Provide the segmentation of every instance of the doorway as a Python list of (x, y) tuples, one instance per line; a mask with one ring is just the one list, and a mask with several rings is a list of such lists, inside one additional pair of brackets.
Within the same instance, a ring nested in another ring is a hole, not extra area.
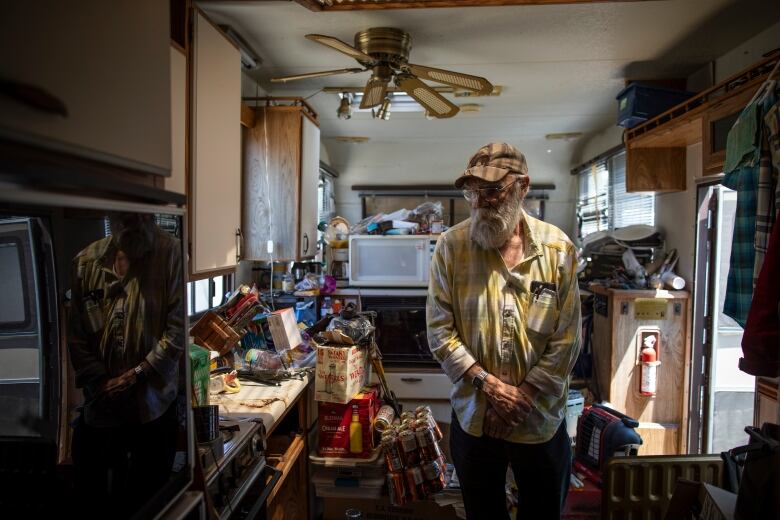
[(736, 192), (718, 184), (699, 186), (697, 196), (697, 229), (692, 378), (691, 427), (690, 449), (692, 453), (718, 453), (746, 443), (745, 426), (753, 425), (753, 413), (755, 378), (739, 370), (738, 361), (742, 354), (741, 345), (743, 329), (735, 320), (723, 312), (729, 268), (737, 198)]

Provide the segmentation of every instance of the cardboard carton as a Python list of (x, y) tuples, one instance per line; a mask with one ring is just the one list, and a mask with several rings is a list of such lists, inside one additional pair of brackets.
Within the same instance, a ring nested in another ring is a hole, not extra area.
[(345, 404), (320, 402), (318, 411), (319, 425), (319, 447), (318, 452), (321, 457), (335, 457), (346, 458), (350, 457), (367, 458), (371, 456), (373, 449), (373, 441), (372, 428), (375, 416), (380, 404), (377, 393), (376, 387), (368, 387), (359, 392), (352, 400)]
[(367, 382), (368, 370), (367, 364), (368, 360), (366, 349), (355, 345), (344, 344), (317, 346), (317, 358), (315, 374), (315, 397), (316, 401), (346, 404), (354, 397)]
[(276, 351), (280, 352), (294, 348), (300, 345), (303, 341), (300, 331), (298, 327), (294, 312), (292, 308), (286, 308), (272, 312), (267, 318)]

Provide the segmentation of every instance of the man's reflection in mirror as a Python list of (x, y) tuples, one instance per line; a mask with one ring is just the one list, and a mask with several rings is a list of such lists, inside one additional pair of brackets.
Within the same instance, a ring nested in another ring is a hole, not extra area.
[(184, 347), (181, 250), (179, 240), (159, 229), (152, 215), (122, 213), (110, 216), (111, 235), (88, 245), (74, 258), (72, 268), (71, 312), (69, 318), (68, 346), (76, 377), (76, 385), (84, 390), (84, 403), (74, 427), (72, 449), (79, 508), (106, 517), (129, 516), (142, 507), (169, 478), (176, 450), (177, 424), (176, 404), (179, 364)]

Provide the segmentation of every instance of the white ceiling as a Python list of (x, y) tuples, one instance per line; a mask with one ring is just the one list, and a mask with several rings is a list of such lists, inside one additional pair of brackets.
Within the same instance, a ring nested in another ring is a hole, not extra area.
[(326, 86), (363, 86), (370, 73), (305, 80), (283, 84), (269, 84), (269, 77), (357, 66), (350, 58), (304, 38), (307, 33), (327, 34), (352, 44), (356, 31), (374, 26), (395, 26), (410, 32), (413, 40), (410, 62), (483, 76), (505, 90), (499, 98), (456, 99), (456, 103), (475, 102), (485, 105), (480, 113), (461, 113), (449, 120), (425, 120), (421, 113), (393, 113), (390, 121), (371, 120), (370, 114), (360, 113), (345, 121), (336, 118), (337, 96), (320, 92), (309, 100), (320, 114), (323, 138), (359, 134), (375, 141), (402, 142), (409, 140), (484, 139), (499, 135), (508, 140), (540, 137), (547, 133), (579, 131), (592, 133), (615, 123), (616, 97), (627, 76), (645, 78), (684, 77), (780, 19), (780, 2), (761, 0), (672, 0), (615, 3), (363, 11), (316, 13), (291, 2), (205, 3), (204, 8), (215, 21), (233, 26), (263, 58), (263, 66), (253, 74), (270, 95), (311, 95)]

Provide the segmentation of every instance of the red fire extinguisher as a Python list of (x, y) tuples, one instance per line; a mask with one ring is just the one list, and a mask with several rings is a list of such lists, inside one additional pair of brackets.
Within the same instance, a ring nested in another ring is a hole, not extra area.
[(657, 359), (657, 353), (655, 348), (646, 345), (641, 351), (641, 373), (640, 394), (654, 397), (657, 391), (657, 379), (658, 367), (661, 363)]

